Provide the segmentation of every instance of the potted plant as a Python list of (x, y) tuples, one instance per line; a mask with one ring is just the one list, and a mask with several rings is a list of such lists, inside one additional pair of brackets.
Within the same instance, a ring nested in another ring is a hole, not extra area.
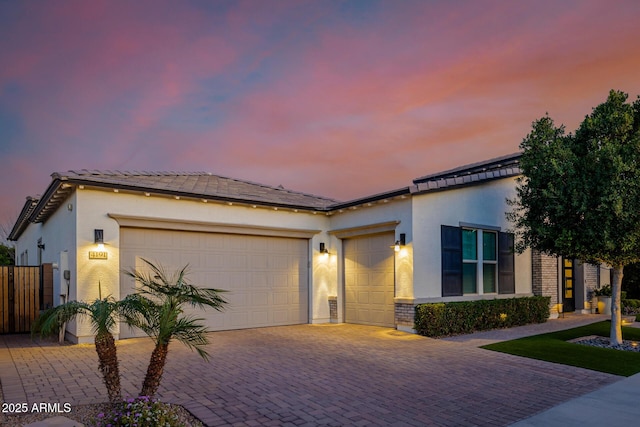
[(598, 309), (598, 313), (607, 315), (611, 315), (611, 303), (612, 289), (610, 285), (606, 285), (594, 291), (595, 296), (598, 297), (598, 301), (597, 305)]

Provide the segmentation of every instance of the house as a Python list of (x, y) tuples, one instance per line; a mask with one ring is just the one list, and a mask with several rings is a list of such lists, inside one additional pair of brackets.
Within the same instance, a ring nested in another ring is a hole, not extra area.
[[(142, 258), (158, 262), (169, 271), (189, 265), (191, 282), (204, 286), (228, 290), (229, 307), (226, 311), (198, 313), (212, 330), (221, 330), (306, 323), (347, 322), (391, 327), (412, 331), (415, 305), (423, 302), (456, 301), (540, 295), (552, 296), (551, 314), (563, 311), (589, 311), (589, 291), (606, 277), (601, 268), (526, 251), (520, 255), (512, 252), (513, 236), (507, 232), (510, 226), (505, 217), (507, 198), (514, 198), (520, 154), (513, 154), (415, 179), (408, 187), (345, 202), (205, 173), (92, 171), (84, 170), (53, 174), (51, 183), (41, 197), (28, 197), (9, 237), (16, 242), (16, 258), (21, 265), (52, 263), (57, 267), (54, 279), (54, 297), (60, 300), (94, 300), (100, 292), (121, 298), (135, 290), (135, 283), (122, 271), (145, 268)], [(72, 322), (67, 327), (67, 338), (75, 342), (92, 341), (90, 324)], [(136, 332), (123, 325), (119, 330), (119, 338), (136, 336)]]

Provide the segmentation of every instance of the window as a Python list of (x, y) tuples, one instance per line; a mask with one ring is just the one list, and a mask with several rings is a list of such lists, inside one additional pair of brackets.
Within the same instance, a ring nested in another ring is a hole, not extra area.
[[(463, 254), (463, 294), (490, 293), (496, 293), (497, 274), (496, 270), (497, 264), (497, 233), (492, 231), (462, 228)], [(477, 291), (482, 288), (482, 292)]]
[(470, 294), (477, 293), (477, 280), (478, 258), (477, 241), (478, 235), (477, 230), (463, 229), (462, 232), (462, 239), (463, 245), (462, 249), (463, 255), (463, 294)]
[(513, 242), (513, 234), (480, 228), (441, 226), (442, 257), (442, 296), (458, 296), (468, 294), (515, 294), (515, 284)]
[(497, 233), (490, 231), (482, 231), (483, 247), (483, 262), (482, 266), (483, 272), (483, 293), (496, 293), (497, 275)]

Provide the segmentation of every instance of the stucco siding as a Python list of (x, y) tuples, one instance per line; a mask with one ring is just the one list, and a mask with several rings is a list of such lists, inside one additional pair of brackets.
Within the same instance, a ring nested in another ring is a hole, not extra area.
[[(136, 266), (120, 265), (120, 226), (117, 220), (109, 216), (114, 214), (176, 221), (188, 224), (193, 222), (223, 224), (238, 226), (273, 228), (277, 229), (324, 230), (328, 228), (329, 219), (325, 215), (263, 208), (253, 208), (249, 206), (196, 201), (128, 193), (87, 189), (80, 189), (75, 192), (77, 199), (77, 256), (73, 258), (77, 265), (78, 280), (86, 286), (81, 286), (77, 298), (89, 301), (98, 297), (98, 283), (101, 284), (103, 296), (110, 294), (120, 299), (120, 271)], [(311, 264), (309, 270), (311, 322), (329, 321), (328, 297), (335, 287), (335, 259), (326, 260), (318, 254), (319, 242), (328, 240), (328, 236), (322, 232), (314, 235), (309, 239), (310, 260)], [(94, 241), (94, 229), (104, 229), (105, 250), (108, 254), (108, 260), (89, 259), (89, 252), (97, 250)], [(81, 326), (75, 333), (80, 337), (90, 336), (90, 328)]]
[(20, 261), (20, 254), (27, 250), (29, 259), (27, 265), (38, 265), (38, 250), (37, 243), (39, 238), (46, 247), (41, 251), (42, 257), (41, 262), (57, 265), (59, 269), (54, 269), (53, 276), (54, 291), (53, 296), (54, 305), (61, 303), (60, 294), (66, 294), (66, 282), (63, 277), (65, 268), (72, 271), (70, 283), (70, 291), (74, 299), (77, 279), (75, 272), (76, 264), (75, 258), (70, 264), (66, 262), (67, 254), (75, 254), (76, 216), (77, 214), (76, 197), (72, 194), (54, 214), (44, 223), (33, 223), (29, 224), (16, 243), (16, 260), (18, 265)]
[[(387, 203), (377, 202), (371, 206), (360, 207), (356, 209), (346, 209), (342, 212), (338, 212), (330, 217), (330, 230), (341, 230), (396, 221), (399, 223), (395, 226), (395, 239), (398, 239), (401, 233), (405, 233), (406, 244), (396, 256), (395, 273), (396, 288), (395, 293), (397, 298), (412, 298), (414, 274), (413, 267), (413, 232), (412, 209), (412, 199), (408, 197), (403, 200), (394, 200)], [(337, 283), (342, 289), (344, 284), (343, 265), (338, 265), (338, 272)], [(340, 239), (335, 240), (338, 248), (343, 245), (338, 244)], [(341, 289), (336, 292), (341, 295)], [(340, 253), (339, 260), (343, 259)]]
[[(445, 225), (459, 227), (461, 223), (492, 227), (499, 227), (500, 231), (507, 231), (512, 227), (505, 215), (509, 208), (505, 199), (515, 197), (515, 179), (509, 178), (490, 182), (480, 185), (439, 192), (421, 194), (413, 196), (413, 250), (416, 255), (414, 262), (414, 290), (416, 299), (427, 298), (438, 298), (442, 296), (441, 283), (442, 277), (441, 268), (441, 226)], [(516, 294), (531, 294), (531, 254), (527, 252), (515, 255)]]

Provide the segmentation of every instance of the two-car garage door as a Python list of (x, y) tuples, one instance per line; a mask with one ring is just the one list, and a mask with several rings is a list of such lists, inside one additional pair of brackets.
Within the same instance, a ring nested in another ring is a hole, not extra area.
[[(230, 302), (223, 313), (209, 309), (195, 313), (199, 317), (205, 318), (205, 322), (211, 330), (222, 330), (308, 323), (308, 266), (308, 239), (234, 234), (180, 231), (122, 227), (121, 231), (120, 260), (122, 269), (144, 268), (143, 258), (159, 263), (168, 271), (173, 271), (189, 264), (189, 278), (192, 283), (200, 286), (228, 290), (223, 296)], [(121, 282), (121, 295), (124, 296), (132, 292), (133, 281), (123, 275)], [(134, 335), (128, 328), (123, 328), (121, 336), (126, 337)]]

